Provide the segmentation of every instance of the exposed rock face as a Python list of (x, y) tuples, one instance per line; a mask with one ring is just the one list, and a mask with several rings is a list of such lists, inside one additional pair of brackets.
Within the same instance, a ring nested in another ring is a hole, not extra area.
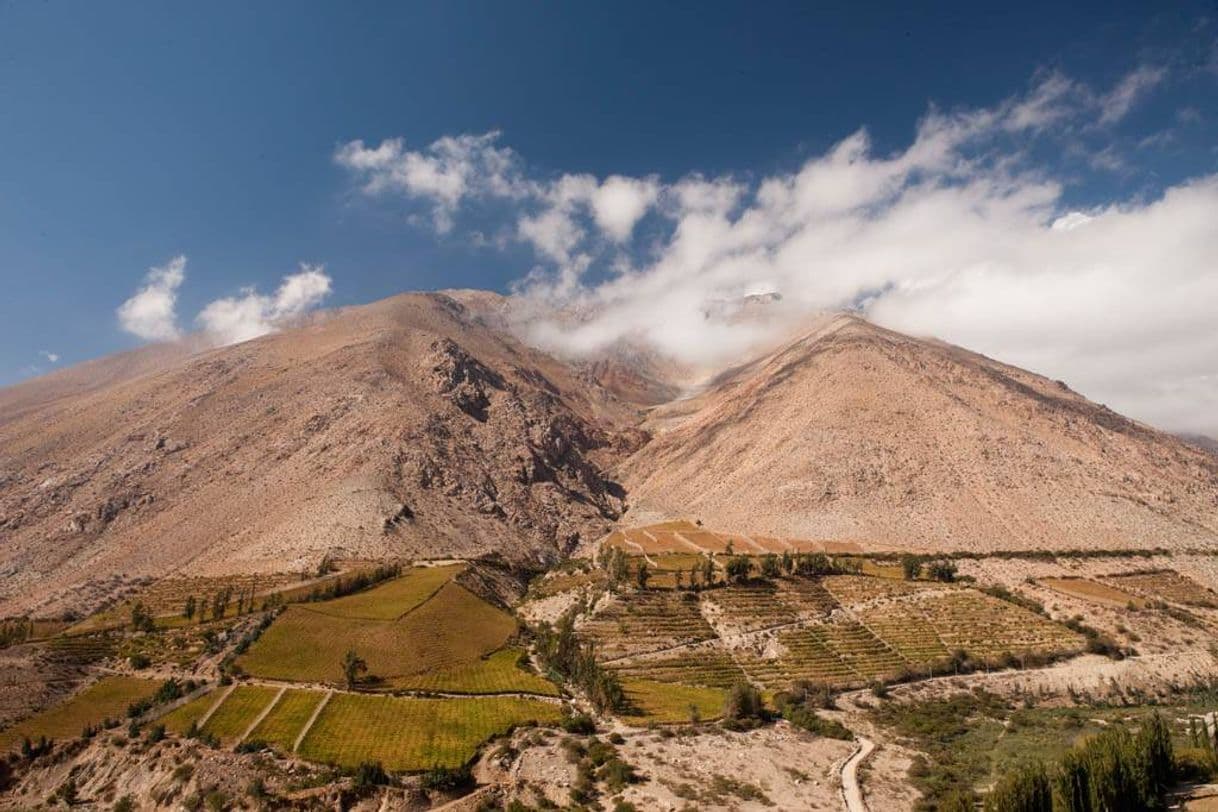
[[(319, 317), (306, 326), (246, 343), (177, 358), (151, 371), (119, 355), (114, 362), (139, 369), (132, 378), (115, 372), (105, 387), (91, 387), (69, 380), (76, 370), (0, 391), (0, 614), (91, 608), (88, 586), (115, 576), (308, 569), (327, 551), (348, 555), (426, 557), (499, 553), (507, 560), (540, 562), (554, 559), (580, 540), (599, 535), (621, 512), (623, 492), (606, 476), (604, 467), (638, 444), (635, 433), (618, 434), (631, 411), (551, 358), (481, 324), (453, 297), (435, 294), (404, 296)], [(94, 363), (91, 375), (108, 374)]]

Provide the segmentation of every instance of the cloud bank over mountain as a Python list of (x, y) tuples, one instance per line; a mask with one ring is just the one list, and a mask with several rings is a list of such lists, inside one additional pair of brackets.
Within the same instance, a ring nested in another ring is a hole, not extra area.
[[(374, 147), (355, 140), (338, 148), (335, 157), (368, 196), (397, 195), (430, 207), (435, 231), (461, 235), (463, 211), (476, 207), (481, 219), (467, 233), (477, 239), (491, 226), (493, 244), (529, 246), (536, 264), (523, 270), (515, 292), (542, 311), (557, 306), (586, 315), (577, 321), (542, 318), (531, 325), (536, 341), (565, 353), (590, 353), (623, 339), (647, 342), (663, 352), (691, 362), (723, 362), (783, 325), (779, 315), (849, 307), (899, 331), (933, 335), (1066, 381), (1090, 397), (1166, 428), (1218, 432), (1218, 319), (1213, 318), (1218, 289), (1218, 176), (1204, 174), (1146, 195), (1079, 207), (1069, 201), (1073, 178), (1043, 156), (1055, 150), (1082, 154), (1094, 172), (1122, 163), (1112, 131), (1169, 76), (1164, 68), (1146, 65), (1132, 71), (1106, 90), (1096, 90), (1055, 71), (1037, 77), (1026, 92), (984, 109), (927, 110), (907, 147), (882, 155), (861, 128), (792, 171), (758, 179), (697, 174), (674, 178), (541, 174), (503, 143), (500, 133), (448, 136), (415, 151), (396, 138)], [(781, 293), (783, 309), (768, 321), (707, 318), (715, 303), (765, 291)]]

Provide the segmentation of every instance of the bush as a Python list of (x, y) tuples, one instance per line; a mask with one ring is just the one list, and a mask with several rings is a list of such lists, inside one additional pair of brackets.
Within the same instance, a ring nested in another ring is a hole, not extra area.
[(354, 775), (354, 786), (359, 789), (387, 785), (389, 781), (389, 777), (380, 762), (365, 761), (360, 763)]
[(473, 782), (472, 774), (468, 766), (464, 766), (453, 768), (436, 766), (427, 771), (422, 778), (422, 785), (425, 789), (446, 792), (452, 792), (469, 786)]
[(561, 721), (561, 726), (564, 731), (571, 734), (582, 735), (590, 735), (596, 733), (596, 725), (594, 720), (589, 716), (585, 714), (576, 714), (576, 715), (564, 717)]
[(793, 725), (818, 736), (842, 740), (850, 740), (854, 738), (850, 730), (836, 720), (827, 718), (804, 706), (788, 705), (783, 709), (782, 716)]
[(738, 722), (751, 719), (763, 719), (764, 709), (762, 699), (758, 690), (747, 683), (737, 683), (729, 692), (725, 700), (724, 713), (724, 720), (731, 722)]
[(151, 664), (150, 660), (146, 655), (137, 653), (130, 656), (129, 659), (129, 664), (133, 669), (140, 670), (147, 668)]

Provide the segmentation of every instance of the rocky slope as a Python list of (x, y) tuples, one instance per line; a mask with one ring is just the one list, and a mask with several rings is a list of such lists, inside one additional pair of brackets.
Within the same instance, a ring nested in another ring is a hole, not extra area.
[(219, 350), (174, 343), (107, 358), (0, 391), (0, 615), (90, 610), (131, 578), (180, 574), (311, 570), (323, 556), (474, 556), (496, 551), (509, 561), (545, 563), (602, 534), (630, 505), (627, 522), (687, 516), (728, 531), (859, 541), (866, 546), (924, 550), (1211, 545), (1218, 541), (1218, 458), (1087, 401), (1063, 385), (939, 342), (902, 336), (848, 316), (821, 317), (811, 330), (742, 366), (723, 372), (692, 397), (682, 388), (690, 371), (645, 349), (624, 345), (598, 359), (562, 362), (511, 337), (511, 301), (484, 291), (400, 295), (374, 304), (314, 315), (304, 325)]
[(483, 321), (484, 301), (471, 308), (452, 296), (420, 293), (321, 315), (305, 325), (243, 344), (196, 353), (189, 346), (145, 349), (1, 391), (0, 399), (0, 616), (29, 611), (85, 610), (114, 589), (109, 577), (292, 570), (312, 567), (327, 553), (358, 557), (472, 555), (493, 551), (515, 560), (550, 561), (582, 539), (601, 533), (620, 513), (623, 494), (604, 469), (639, 443), (639, 433), (625, 430), (632, 410), (564, 365), (523, 345)]
[(1125, 418), (1072, 392), (1067, 386), (943, 343), (900, 335), (851, 316), (837, 316), (760, 359), (720, 375), (698, 396), (655, 409), (648, 424), (659, 436), (626, 463), (623, 475), (634, 514), (698, 516), (709, 526), (745, 533), (856, 540), (871, 548), (983, 550), (1053, 548), (1189, 547), (1218, 544), (1218, 467), (1214, 458), (1174, 437)]

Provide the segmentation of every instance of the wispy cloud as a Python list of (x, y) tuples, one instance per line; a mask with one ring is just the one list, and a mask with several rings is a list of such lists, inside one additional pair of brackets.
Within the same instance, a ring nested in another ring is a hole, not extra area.
[(56, 353), (45, 350), (39, 351), (39, 355), (45, 359), (48, 363), (53, 364), (57, 363), (60, 359), (60, 356)]

